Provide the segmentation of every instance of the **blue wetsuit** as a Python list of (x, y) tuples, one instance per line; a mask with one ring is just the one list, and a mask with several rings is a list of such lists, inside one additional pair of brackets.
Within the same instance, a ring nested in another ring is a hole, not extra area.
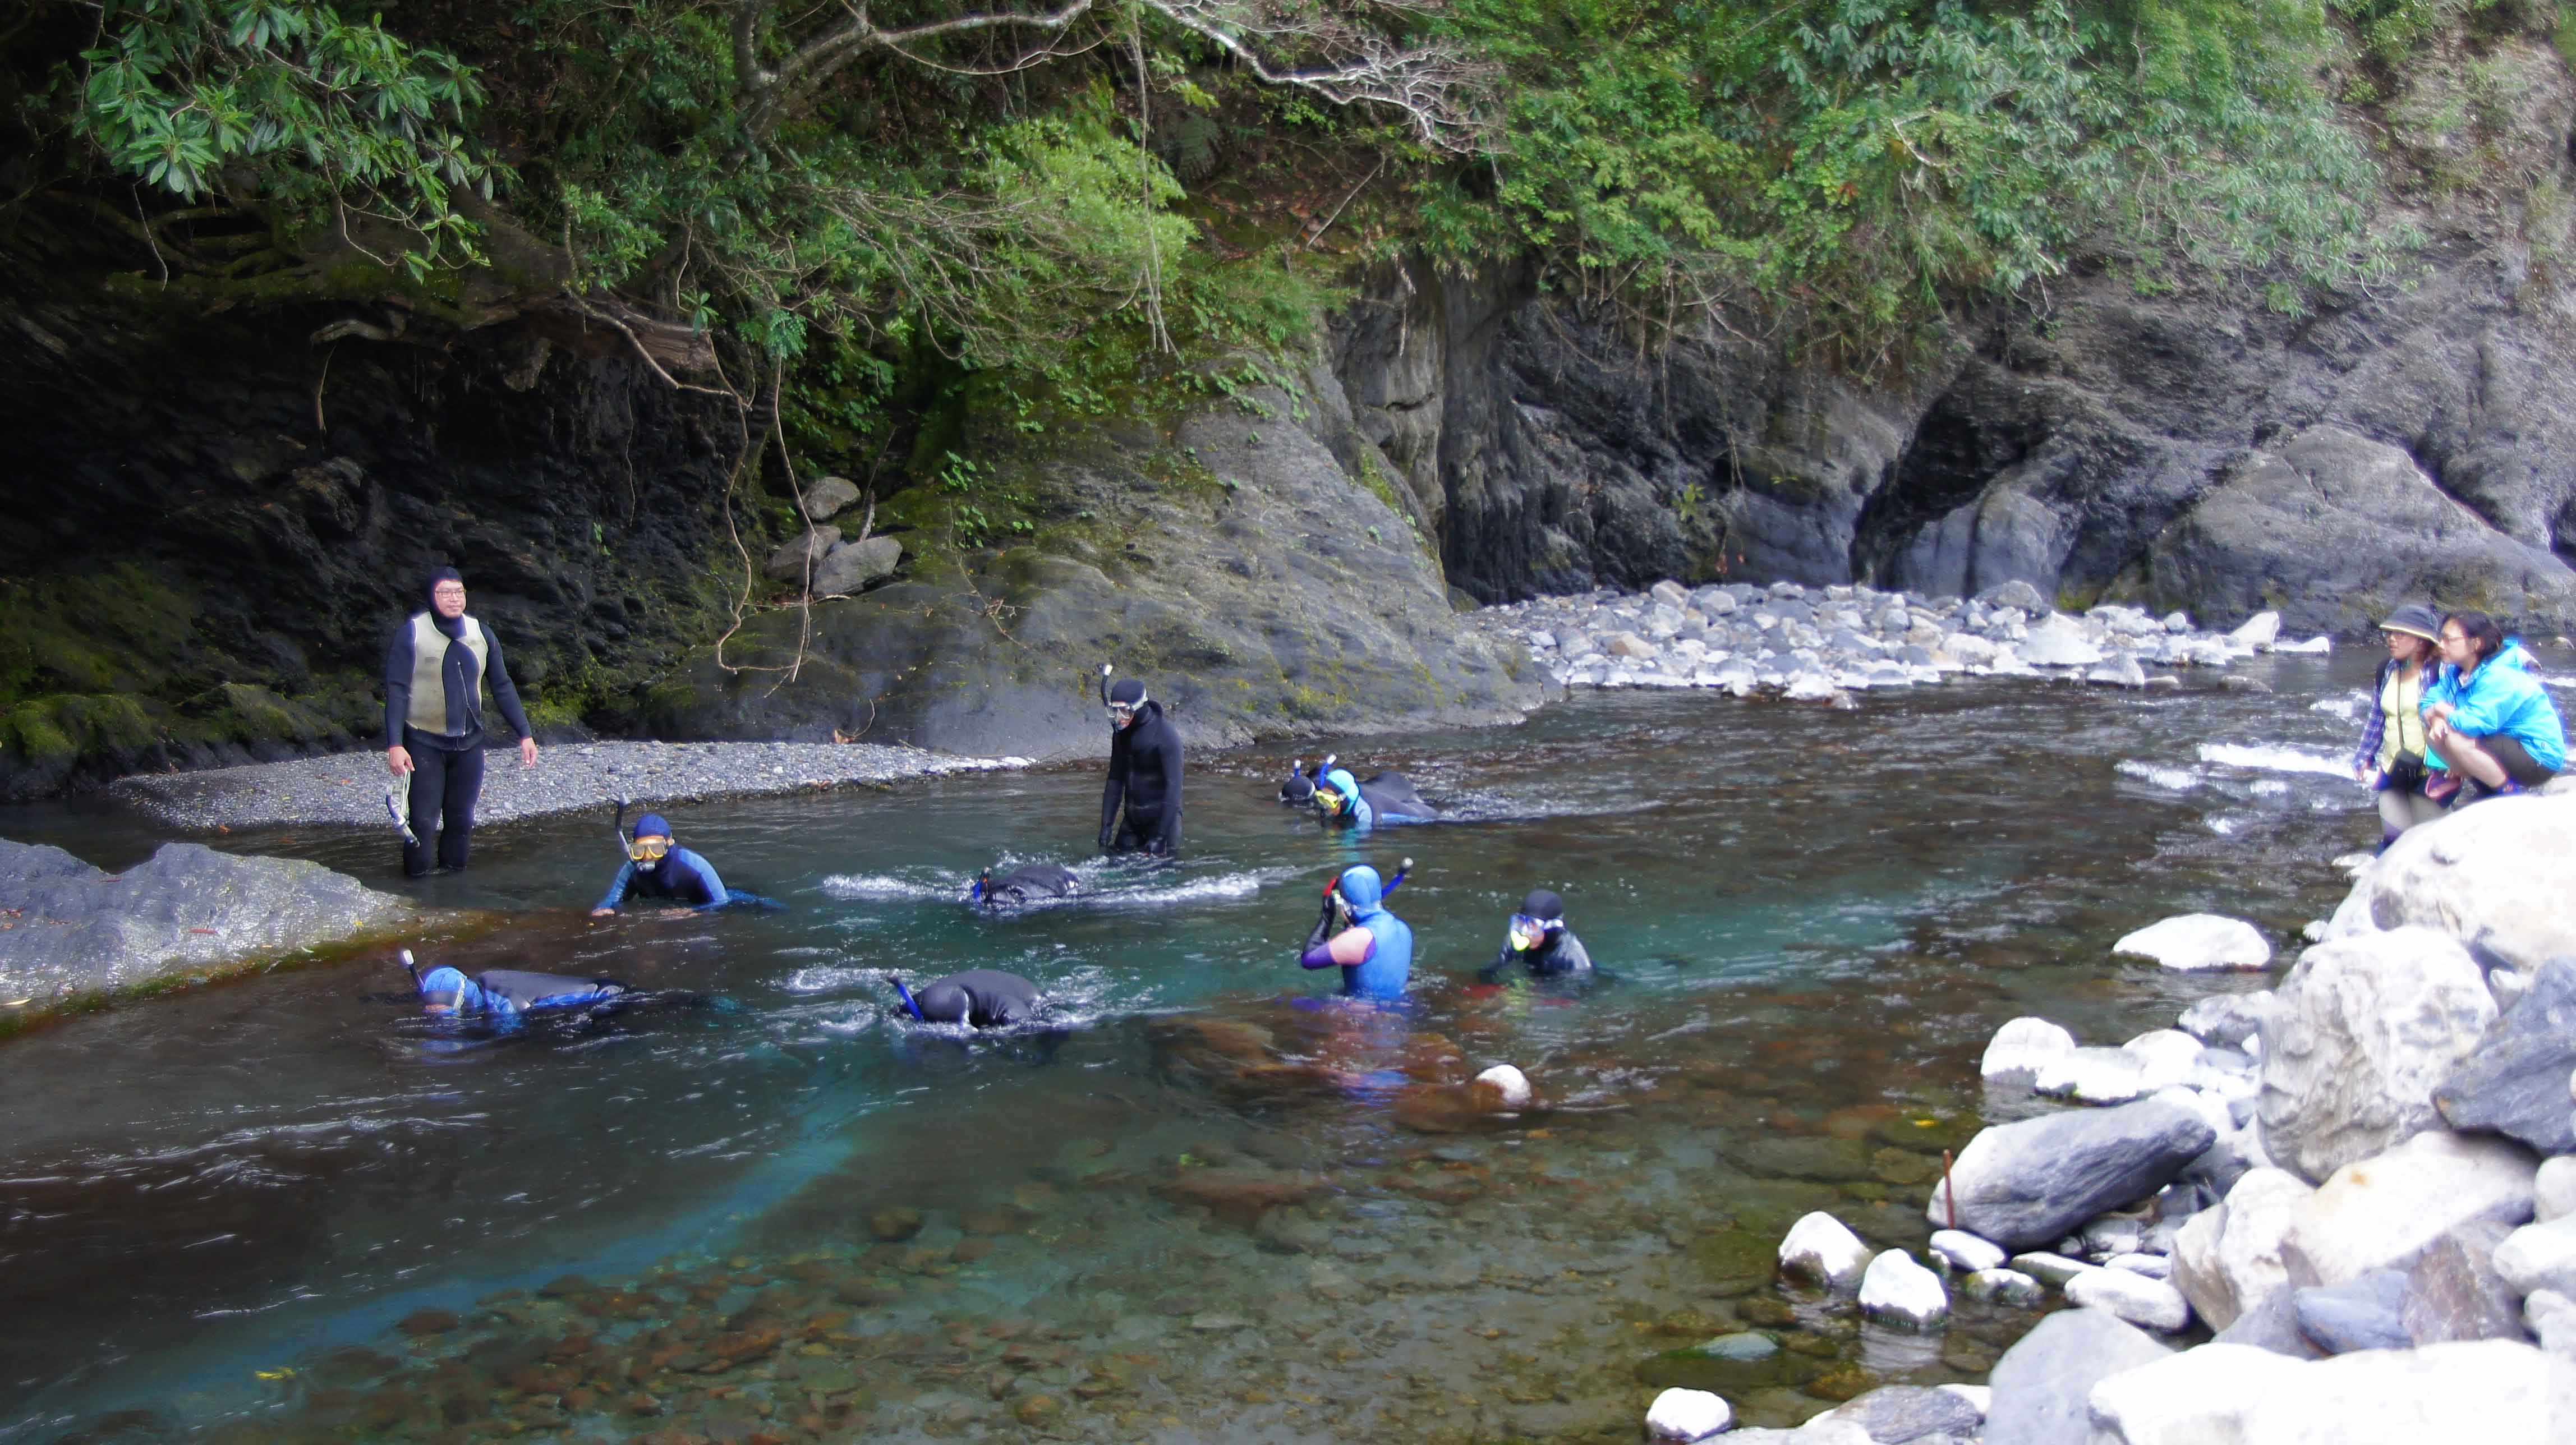
[(663, 858), (649, 865), (630, 860), (622, 867), (596, 908), (615, 909), (632, 893), (642, 897), (667, 900), (704, 911), (722, 907), (736, 899), (727, 889), (716, 870), (703, 856), (683, 847), (673, 847)]
[(1308, 969), (1341, 966), (1344, 995), (1375, 1000), (1402, 999), (1409, 979), (1413, 942), (1410, 927), (1382, 906), (1383, 890), (1376, 870), (1362, 864), (1343, 871), (1333, 890), (1349, 909), (1349, 928), (1334, 930), (1331, 894), (1327, 898), (1324, 913), (1299, 960)]
[(1400, 773), (1382, 772), (1362, 782), (1347, 769), (1336, 767), (1326, 772), (1312, 789), (1317, 797), (1328, 791), (1341, 800), (1337, 810), (1326, 812), (1327, 821), (1365, 832), (1380, 824), (1438, 821), (1440, 814), (1419, 796), (1411, 782)]
[(440, 966), (419, 977), (418, 992), (424, 1003), (444, 1006), (458, 1016), (484, 1016), (506, 1020), (549, 1009), (574, 1008), (608, 1002), (631, 992), (624, 984), (604, 978), (587, 978), (511, 970), (494, 970), (469, 977), (453, 967)]

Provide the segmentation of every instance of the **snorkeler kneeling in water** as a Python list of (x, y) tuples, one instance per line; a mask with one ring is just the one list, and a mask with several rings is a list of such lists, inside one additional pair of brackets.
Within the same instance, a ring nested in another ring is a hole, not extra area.
[(674, 845), (671, 827), (661, 815), (648, 813), (639, 818), (633, 836), (619, 835), (628, 859), (590, 914), (595, 917), (609, 916), (631, 897), (659, 901), (674, 907), (703, 912), (744, 904), (772, 908), (781, 907), (772, 900), (740, 889), (728, 889), (712, 864), (702, 854)]
[(1562, 899), (1552, 890), (1538, 889), (1528, 894), (1508, 925), (1506, 943), (1493, 961), (1478, 972), (1481, 982), (1494, 983), (1506, 973), (1521, 969), (1536, 977), (1563, 978), (1577, 975), (1588, 979), (1596, 971), (1585, 947), (1565, 923)]
[(481, 1017), (505, 1021), (544, 1011), (581, 1008), (627, 999), (634, 992), (624, 983), (604, 978), (588, 978), (514, 970), (493, 970), (470, 976), (451, 966), (439, 966), (422, 973), (410, 949), (401, 950), (400, 961), (410, 974), (425, 1013), (440, 1017)]
[(892, 981), (899, 997), (914, 1020), (932, 1023), (965, 1023), (976, 1028), (998, 1027), (1024, 1022), (1035, 1016), (1040, 996), (1039, 987), (1024, 977), (996, 970), (975, 969), (947, 976), (925, 985), (916, 993), (909, 991), (899, 978)]
[(1343, 995), (1374, 1000), (1402, 999), (1409, 979), (1413, 940), (1409, 926), (1383, 907), (1384, 894), (1402, 881), (1406, 870), (1400, 867), (1393, 883), (1382, 885), (1375, 868), (1360, 864), (1344, 870), (1326, 889), (1321, 914), (1298, 960), (1305, 969), (1342, 968)]
[(970, 888), (969, 901), (986, 908), (1021, 906), (1038, 899), (1071, 897), (1080, 891), (1078, 877), (1068, 868), (1055, 864), (1027, 864), (996, 877), (990, 869), (985, 870)]

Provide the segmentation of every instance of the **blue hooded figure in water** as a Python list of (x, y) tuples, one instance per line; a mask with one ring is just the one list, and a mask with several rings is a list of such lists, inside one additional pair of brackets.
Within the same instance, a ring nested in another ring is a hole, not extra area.
[(1301, 955), (1301, 966), (1310, 969), (1340, 966), (1343, 978), (1342, 992), (1347, 996), (1376, 1000), (1399, 1000), (1405, 995), (1414, 943), (1410, 927), (1383, 907), (1383, 887), (1377, 870), (1364, 864), (1346, 869), (1326, 890), (1322, 914)]
[(401, 963), (411, 974), (424, 1011), (435, 1017), (481, 1018), (509, 1027), (526, 1015), (554, 1010), (582, 1008), (623, 999), (632, 994), (628, 986), (616, 980), (498, 969), (470, 976), (451, 966), (439, 966), (421, 973), (410, 949), (401, 952)]
[(730, 893), (712, 864), (700, 854), (674, 845), (670, 826), (661, 815), (648, 813), (638, 819), (632, 839), (626, 843), (628, 859), (592, 912), (596, 917), (611, 913), (631, 895), (706, 912), (737, 901), (758, 901), (754, 895)]
[(1441, 815), (1418, 795), (1412, 783), (1400, 773), (1382, 772), (1362, 782), (1347, 768), (1330, 767), (1313, 779), (1308, 790), (1313, 805), (1329, 825), (1346, 826), (1363, 833), (1381, 824), (1437, 821)]

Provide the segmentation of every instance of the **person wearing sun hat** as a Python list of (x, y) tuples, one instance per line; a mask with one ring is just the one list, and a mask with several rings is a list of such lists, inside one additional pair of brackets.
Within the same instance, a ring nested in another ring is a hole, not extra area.
[(2383, 825), (2382, 850), (2409, 828), (2442, 816), (2443, 806), (2423, 795), (2431, 746), (2420, 710), (2438, 663), (2439, 615), (2429, 606), (2410, 604), (2396, 608), (2379, 625), (2389, 653), (2375, 675), (2367, 719), (2351, 765), (2356, 779), (2373, 789)]

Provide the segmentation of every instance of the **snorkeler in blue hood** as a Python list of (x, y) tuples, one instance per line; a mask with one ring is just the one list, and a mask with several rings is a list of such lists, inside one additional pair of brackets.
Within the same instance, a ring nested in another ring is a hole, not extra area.
[(711, 911), (740, 903), (778, 909), (774, 900), (739, 889), (729, 889), (710, 861), (693, 850), (675, 846), (671, 827), (661, 815), (648, 813), (639, 817), (633, 835), (618, 834), (628, 859), (591, 912), (594, 917), (611, 915), (629, 897), (702, 911)]
[(1408, 925), (1383, 907), (1384, 889), (1375, 868), (1359, 864), (1343, 871), (1326, 890), (1321, 915), (1299, 959), (1305, 969), (1341, 967), (1344, 995), (1375, 1000), (1402, 999), (1409, 979), (1414, 937)]
[[(1328, 825), (1346, 826), (1365, 831), (1377, 825), (1437, 821), (1441, 814), (1421, 798), (1412, 783), (1400, 772), (1380, 772), (1362, 782), (1350, 770), (1333, 765), (1329, 758), (1307, 781), (1305, 796)], [(1291, 788), (1283, 783), (1282, 794), (1285, 799)]]
[(423, 974), (410, 950), (402, 950), (400, 960), (412, 977), (424, 1011), (436, 1017), (485, 1018), (505, 1022), (543, 1011), (586, 1007), (624, 999), (633, 993), (626, 984), (610, 979), (557, 975), (515, 970), (493, 970), (470, 976), (451, 966), (437, 966)]

